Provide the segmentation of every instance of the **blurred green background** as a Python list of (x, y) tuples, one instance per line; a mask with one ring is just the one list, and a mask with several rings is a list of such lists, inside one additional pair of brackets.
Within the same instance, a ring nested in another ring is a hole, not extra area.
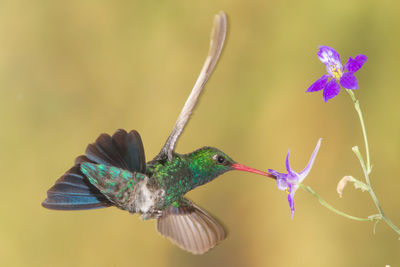
[(0, 70), (1, 180), (0, 261), (2, 266), (371, 266), (400, 265), (400, 244), (395, 233), (383, 223), (377, 224), (376, 235), (372, 233), (373, 224), (352, 221), (338, 216), (324, 208), (310, 195), (300, 190), (296, 195), (296, 213), (292, 221), (285, 193), (277, 189), (273, 181), (251, 174), (230, 172), (187, 195), (226, 225), (230, 235), (225, 241), (203, 256), (194, 256), (181, 250), (157, 234), (154, 221), (143, 222), (138, 217), (114, 208), (75, 212), (60, 212), (43, 209), (41, 205), (47, 190), (73, 163), (74, 158), (83, 153), (87, 145), (103, 132), (111, 134), (118, 128), (135, 129), (141, 133), (148, 159), (156, 155), (166, 139), (196, 79), (207, 53), (213, 16), (222, 9), (229, 15), (229, 34), (225, 50), (194, 115), (178, 144), (177, 152), (186, 153), (205, 145), (219, 147), (239, 162), (258, 168), (284, 170), (284, 159), (290, 147), (292, 167), (297, 171), (304, 167), (319, 137), (323, 137), (323, 144), (313, 169), (306, 182), (334, 206), (354, 215), (365, 217), (377, 212), (368, 195), (348, 186), (341, 200), (336, 193), (336, 184), (345, 174), (361, 178), (362, 172), (350, 148), (356, 144), (363, 148), (359, 122), (348, 95), (343, 92), (327, 104), (323, 102), (321, 93), (305, 94), (307, 87), (326, 71), (316, 56), (318, 45), (328, 45), (338, 50), (344, 64), (348, 57), (362, 52), (370, 58), (357, 75), (360, 87), (357, 93), (364, 111), (374, 167), (371, 180), (387, 215), (399, 225), (399, 182), (400, 114), (399, 110), (400, 6), (397, 1), (188, 1), (0, 1)]

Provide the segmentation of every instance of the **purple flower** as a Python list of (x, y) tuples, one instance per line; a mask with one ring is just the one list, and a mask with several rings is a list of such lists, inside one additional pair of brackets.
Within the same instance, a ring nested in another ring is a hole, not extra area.
[(320, 147), (322, 138), (320, 138), (315, 148), (307, 165), (301, 172), (297, 173), (290, 168), (289, 161), (289, 151), (286, 158), (286, 164), (287, 174), (278, 172), (272, 169), (268, 169), (269, 173), (276, 177), (277, 185), (278, 189), (285, 190), (288, 194), (288, 200), (291, 211), (292, 219), (294, 212), (294, 195), (300, 184), (307, 176), (311, 169), (317, 154)]
[(328, 74), (324, 75), (315, 82), (308, 88), (306, 92), (312, 92), (319, 91), (324, 89), (323, 93), (323, 97), (325, 102), (334, 97), (339, 93), (340, 89), (340, 84), (343, 88), (350, 89), (358, 89), (358, 85), (357, 80), (353, 74), (358, 71), (368, 59), (367, 56), (361, 54), (357, 55), (354, 59), (351, 56), (343, 69), (340, 59), (340, 55), (332, 48), (327, 46), (319, 46), (319, 50), (317, 54), (322, 63), (324, 63), (326, 66)]

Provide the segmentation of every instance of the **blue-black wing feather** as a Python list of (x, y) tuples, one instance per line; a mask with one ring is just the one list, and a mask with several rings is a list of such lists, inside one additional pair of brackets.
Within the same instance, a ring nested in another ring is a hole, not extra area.
[(80, 169), (81, 162), (89, 162), (99, 164), (104, 164), (121, 168), (134, 172), (139, 172), (144, 173), (146, 168), (145, 157), (143, 146), (139, 133), (135, 131), (128, 133), (124, 130), (117, 130), (112, 137), (107, 134), (101, 134), (95, 143), (88, 145), (86, 152), (86, 156), (79, 156), (75, 161), (75, 165), (56, 181), (55, 185), (48, 190), (47, 197), (42, 204), (45, 208), (60, 210), (79, 210), (101, 208), (113, 205), (96, 187), (92, 185)]
[(107, 134), (100, 135), (94, 144), (87, 145), (86, 153), (87, 157), (98, 164), (103, 164), (128, 170), (132, 172), (137, 172), (144, 173), (146, 168), (145, 155), (142, 141), (138, 132), (133, 130), (128, 134), (125, 130), (117, 130), (112, 137)]

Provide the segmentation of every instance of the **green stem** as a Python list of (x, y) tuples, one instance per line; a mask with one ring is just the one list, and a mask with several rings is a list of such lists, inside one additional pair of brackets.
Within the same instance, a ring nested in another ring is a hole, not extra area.
[(338, 210), (329, 204), (316, 193), (311, 187), (301, 184), (299, 184), (300, 187), (307, 192), (312, 194), (321, 204), (333, 212), (339, 215), (347, 218), (350, 219), (358, 221), (371, 221), (375, 219), (373, 217), (365, 218), (356, 217), (345, 213), (339, 210)]
[(350, 96), (354, 104), (354, 105), (359, 117), (362, 129), (364, 140), (366, 153), (367, 159), (367, 170), (368, 174), (370, 173), (371, 169), (370, 161), (369, 148), (366, 130), (364, 121), (359, 102), (356, 98), (352, 90), (347, 90), (346, 88), (346, 90)]
[(360, 162), (363, 170), (366, 182), (369, 188), (368, 192), (369, 192), (382, 218), (396, 233), (400, 235), (400, 229), (395, 225), (393, 223), (385, 214), (375, 194), (371, 185), (369, 175), (371, 171), (369, 148), (366, 131), (365, 125), (362, 114), (360, 106), (359, 101), (355, 96), (352, 90), (346, 90), (350, 96), (353, 102), (359, 117), (362, 129), (364, 139), (367, 161), (367, 165), (365, 165), (363, 158), (357, 147), (354, 147), (353, 150)]

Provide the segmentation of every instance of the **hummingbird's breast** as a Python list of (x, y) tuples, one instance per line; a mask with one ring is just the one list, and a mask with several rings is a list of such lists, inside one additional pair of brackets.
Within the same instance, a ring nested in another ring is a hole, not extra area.
[(192, 184), (193, 176), (188, 164), (187, 159), (182, 155), (175, 153), (172, 161), (166, 160), (153, 160), (147, 164), (146, 173), (150, 178), (149, 183), (153, 188), (157, 188), (165, 192), (164, 196), (162, 200), (158, 202), (159, 209), (164, 209), (170, 206), (173, 202), (181, 200), (181, 199), (186, 193), (192, 189)]
[(149, 177), (145, 176), (145, 178), (136, 184), (134, 190), (135, 192), (131, 195), (130, 204), (128, 208), (128, 211), (142, 214), (142, 218), (145, 219), (156, 217), (161, 215), (161, 211), (159, 207), (163, 200), (165, 195), (165, 191), (157, 186), (154, 186), (154, 183), (150, 182), (151, 180)]

